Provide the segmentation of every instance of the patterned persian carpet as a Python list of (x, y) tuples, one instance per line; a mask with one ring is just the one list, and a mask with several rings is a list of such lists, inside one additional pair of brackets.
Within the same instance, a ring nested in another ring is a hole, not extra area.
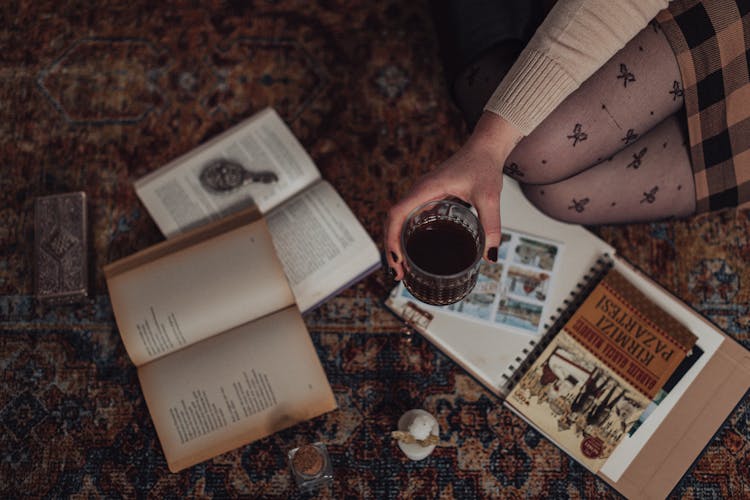
[[(371, 276), (305, 317), (341, 409), (176, 474), (169, 474), (135, 374), (116, 330), (101, 270), (103, 265), (163, 239), (134, 194), (131, 182), (268, 105), (276, 108), (378, 243), (387, 207), (405, 193), (413, 179), (458, 148), (467, 133), (445, 87), (428, 9), (422, 2), (248, 0), (219, 3), (124, 1), (106, 2), (67, 1), (5, 2), (0, 7), (0, 283), (0, 497), (296, 497), (297, 493), (284, 460), (287, 449), (318, 439), (327, 443), (335, 466), (336, 483), (318, 496), (379, 498), (618, 497), (616, 493), (500, 405), (496, 399), (426, 341), (407, 335), (381, 304), (392, 283), (383, 271)], [(747, 213), (724, 212), (673, 222), (596, 229), (618, 252), (750, 348), (750, 218)], [(93, 288), (92, 298), (81, 307), (41, 307), (33, 299), (33, 197), (81, 189), (90, 196)], [(750, 401), (745, 397), (673, 492), (674, 498), (750, 497)], [(388, 437), (400, 414), (420, 406), (439, 416), (444, 444), (427, 460), (409, 463)]]

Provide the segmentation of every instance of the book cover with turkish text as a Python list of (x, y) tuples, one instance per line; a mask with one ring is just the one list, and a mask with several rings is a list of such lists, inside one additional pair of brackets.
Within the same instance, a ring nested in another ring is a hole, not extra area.
[(569, 317), (508, 396), (508, 402), (574, 457), (593, 471), (597, 471), (640, 416), (694, 345), (696, 338), (693, 334), (639, 291), (618, 272), (611, 269)]

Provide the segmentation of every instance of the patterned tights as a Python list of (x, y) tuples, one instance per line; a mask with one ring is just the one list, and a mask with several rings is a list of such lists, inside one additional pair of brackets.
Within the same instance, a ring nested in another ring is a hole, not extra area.
[[(652, 22), (570, 96), (539, 126), (514, 149), (503, 168), (505, 172), (519, 181), (528, 199), (541, 210), (556, 219), (583, 224), (626, 223), (687, 216), (695, 211), (694, 183), (681, 110), (683, 106), (682, 82), (674, 54), (657, 23)], [(484, 103), (509, 67), (512, 58), (500, 49), (487, 54), (464, 71), (453, 88), (458, 103), (470, 125), (478, 118)]]

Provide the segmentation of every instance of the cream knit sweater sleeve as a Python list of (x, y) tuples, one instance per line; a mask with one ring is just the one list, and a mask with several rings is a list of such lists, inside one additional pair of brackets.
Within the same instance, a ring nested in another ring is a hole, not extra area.
[(558, 0), (556, 4), (486, 104), (484, 109), (496, 113), (515, 126), (526, 136), (566, 98), (653, 19), (659, 11), (666, 7), (670, 0)]

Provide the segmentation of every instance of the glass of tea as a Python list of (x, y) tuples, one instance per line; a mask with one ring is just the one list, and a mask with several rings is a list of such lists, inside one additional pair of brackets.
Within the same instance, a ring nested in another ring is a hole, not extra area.
[(485, 238), (483, 229), (478, 219), (468, 207), (450, 200), (437, 200), (425, 204), (413, 210), (406, 220), (401, 232), (401, 244), (404, 251), (404, 285), (414, 297), (423, 302), (434, 305), (445, 305), (457, 302), (466, 297), (476, 284), (480, 262), (484, 252)]

